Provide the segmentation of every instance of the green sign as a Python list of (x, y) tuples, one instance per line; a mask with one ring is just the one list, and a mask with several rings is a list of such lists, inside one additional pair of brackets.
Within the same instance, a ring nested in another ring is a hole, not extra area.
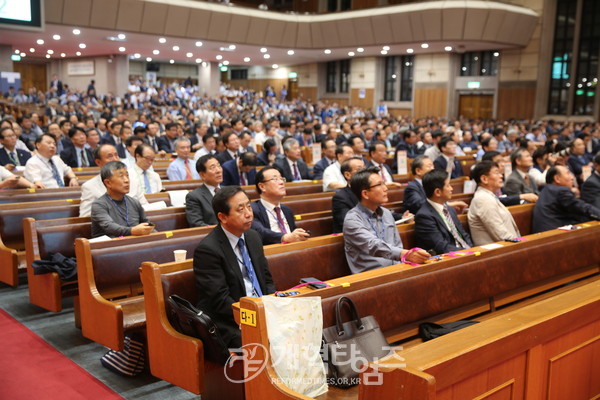
[(480, 87), (480, 82), (478, 81), (471, 81), (467, 83), (467, 87), (470, 89), (479, 89)]

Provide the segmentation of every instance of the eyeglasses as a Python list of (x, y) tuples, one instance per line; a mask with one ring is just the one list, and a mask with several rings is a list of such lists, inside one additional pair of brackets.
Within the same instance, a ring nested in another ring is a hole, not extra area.
[(378, 183), (368, 187), (368, 190), (370, 190), (376, 187), (385, 185), (385, 182), (381, 181), (383, 182)]
[(265, 180), (263, 182), (276, 181), (274, 182), (278, 181), (282, 181), (284, 183), (286, 182), (286, 178), (284, 177), (273, 177), (273, 178)]

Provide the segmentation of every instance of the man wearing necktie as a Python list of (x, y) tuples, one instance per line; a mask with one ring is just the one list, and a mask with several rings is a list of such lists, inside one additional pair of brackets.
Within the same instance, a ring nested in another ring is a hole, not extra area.
[(43, 188), (52, 188), (65, 187), (68, 179), (68, 186), (80, 186), (77, 178), (70, 167), (63, 162), (60, 157), (56, 156), (56, 141), (53, 135), (48, 134), (44, 134), (36, 139), (35, 145), (37, 150), (37, 154), (28, 160), (25, 167), (24, 177), (38, 187)]
[(5, 127), (0, 130), (0, 142), (3, 146), (0, 150), (0, 164), (10, 171), (14, 170), (18, 166), (24, 166), (29, 158), (32, 156), (30, 152), (16, 148), (17, 142), (17, 136), (13, 129), (9, 127)]
[(276, 160), (274, 165), (289, 182), (302, 180), (305, 179), (311, 179), (312, 177), (305, 162), (301, 159), (301, 151), (298, 140), (292, 138), (285, 141), (283, 146), (285, 157)]
[(238, 186), (228, 186), (222, 188), (215, 194), (212, 205), (220, 224), (201, 241), (195, 251), (193, 264), (198, 292), (198, 308), (211, 317), (228, 347), (236, 348), (241, 346), (241, 336), (239, 327), (235, 322), (231, 305), (246, 296), (255, 297), (273, 293), (275, 289), (264, 253), (260, 236), (251, 229), (253, 214), (249, 199), (244, 191)]
[(68, 135), (73, 145), (65, 148), (60, 154), (61, 159), (68, 165), (73, 168), (96, 166), (93, 155), (91, 150), (85, 148), (85, 144), (87, 143), (87, 133), (82, 128), (74, 127), (69, 130)]
[(256, 174), (256, 189), (261, 198), (251, 204), (254, 214), (254, 220), (252, 224), (252, 229), (258, 232), (262, 238), (263, 245), (287, 242), (305, 241), (311, 235), (302, 228), (296, 228), (294, 215), (291, 209), (280, 202), (286, 194), (285, 179), (275, 167), (270, 166), (266, 166)]
[(222, 185), (225, 186), (237, 185), (239, 186), (254, 185), (255, 181), (257, 158), (256, 154), (251, 152), (245, 152), (236, 160), (229, 160), (222, 164), (223, 172), (223, 180)]
[(447, 202), (451, 199), (453, 190), (446, 171), (441, 169), (434, 169), (423, 176), (423, 186), (427, 199), (415, 216), (415, 245), (427, 250), (433, 249), (436, 254), (441, 254), (473, 247), (473, 243), (469, 235), (462, 226), (455, 211)]
[(191, 147), (189, 139), (182, 137), (175, 141), (175, 151), (177, 154), (177, 158), (171, 162), (167, 170), (168, 179), (172, 181), (187, 180), (197, 180), (200, 178), (196, 170), (190, 161), (189, 156)]
[(528, 193), (538, 194), (537, 186), (532, 181), (529, 176), (529, 171), (533, 166), (533, 159), (530, 153), (524, 148), (518, 148), (512, 152), (510, 157), (511, 159), (512, 171), (506, 180), (503, 189), (503, 193), (509, 195), (518, 195)]

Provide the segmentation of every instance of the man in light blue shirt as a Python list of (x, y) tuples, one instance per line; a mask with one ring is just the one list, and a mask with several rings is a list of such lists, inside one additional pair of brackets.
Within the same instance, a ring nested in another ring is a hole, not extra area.
[(189, 156), (191, 149), (191, 145), (189, 139), (181, 137), (175, 141), (175, 151), (177, 154), (177, 158), (173, 160), (167, 169), (167, 173), (168, 179), (172, 181), (187, 180), (196, 180), (200, 179), (198, 173), (193, 166), (191, 161), (189, 160)]

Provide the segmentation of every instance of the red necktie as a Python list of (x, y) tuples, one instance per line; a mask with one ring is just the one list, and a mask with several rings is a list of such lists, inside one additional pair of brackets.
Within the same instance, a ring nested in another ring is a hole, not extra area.
[(285, 229), (285, 224), (282, 217), (280, 207), (275, 207), (274, 209), (276, 213), (277, 217), (277, 221), (282, 234), (286, 234), (287, 232), (286, 227)]
[(192, 180), (193, 178), (193, 176), (189, 165), (189, 161), (186, 159), (184, 162), (186, 173), (186, 180)]

